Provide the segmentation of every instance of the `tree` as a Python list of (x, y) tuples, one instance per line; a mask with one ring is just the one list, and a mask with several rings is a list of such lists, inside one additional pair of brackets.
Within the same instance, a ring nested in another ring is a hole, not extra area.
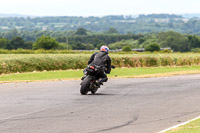
[(75, 34), (80, 35), (87, 35), (87, 30), (83, 28), (78, 28)]
[(145, 46), (145, 51), (150, 51), (151, 52), (156, 51), (160, 51), (160, 45), (156, 43), (152, 43)]
[(48, 36), (41, 36), (41, 37), (36, 40), (36, 41), (33, 45), (33, 49), (46, 49), (47, 50), (52, 49), (56, 49), (57, 48), (59, 44), (56, 40), (57, 39), (52, 38)]
[(109, 46), (110, 48), (115, 50), (116, 49), (121, 49), (125, 46), (129, 46), (131, 48), (139, 48), (139, 45), (137, 40), (130, 39), (128, 40), (121, 40), (121, 41), (109, 44)]
[(120, 33), (116, 30), (118, 29), (113, 28), (108, 28), (110, 29), (106, 32), (109, 34), (117, 34)]
[(102, 47), (100, 46), (107, 45), (103, 42), (99, 43), (96, 47), (98, 50)]
[(79, 43), (72, 43), (72, 49), (75, 50), (94, 50), (94, 46), (92, 44), (88, 44), (77, 42)]
[(21, 37), (16, 37), (12, 38), (12, 39), (8, 45), (7, 46), (8, 49), (13, 49), (24, 48), (25, 42)]
[(85, 50), (85, 45), (84, 47), (83, 43), (77, 42), (79, 43), (72, 42), (74, 43), (71, 43), (73, 51), (74, 50)]
[(188, 44), (190, 44), (189, 47), (190, 50), (196, 48), (200, 48), (200, 38), (195, 35), (190, 35), (189, 34), (188, 39), (190, 43)]
[(94, 50), (95, 49), (93, 45), (91, 44), (84, 44), (85, 48), (85, 50)]
[(19, 36), (18, 33), (17, 29), (14, 29), (10, 31), (5, 35), (6, 38), (10, 40), (11, 39), (15, 37)]
[(190, 50), (189, 46), (189, 42), (188, 37), (187, 37), (182, 34), (172, 31), (167, 31), (169, 32), (160, 32), (158, 35), (158, 43), (161, 44), (162, 47), (169, 47), (174, 51), (179, 51), (183, 52), (188, 51)]
[(122, 51), (126, 51), (127, 52), (132, 51), (131, 47), (129, 46), (124, 46), (122, 49)]
[(0, 49), (6, 49), (9, 43), (9, 40), (8, 40), (4, 38), (0, 38)]
[(23, 49), (32, 49), (33, 43), (34, 42), (28, 41), (24, 43), (24, 45)]
[(72, 49), (71, 45), (70, 45), (67, 43), (59, 43), (58, 48), (57, 49), (61, 50), (66, 49), (67, 50), (71, 50)]

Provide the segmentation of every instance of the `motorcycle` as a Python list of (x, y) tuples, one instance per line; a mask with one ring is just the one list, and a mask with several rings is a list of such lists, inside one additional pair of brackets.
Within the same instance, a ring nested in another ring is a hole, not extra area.
[[(98, 82), (100, 78), (98, 74), (103, 68), (103, 71), (105, 71), (105, 67), (94, 65), (88, 65), (84, 71), (84, 73), (85, 77), (82, 80), (81, 85), (80, 92), (82, 95), (86, 95), (90, 90), (92, 94), (95, 94), (100, 86), (98, 83)], [(112, 65), (111, 68), (114, 69), (115, 69), (115, 66)], [(101, 85), (103, 85), (102, 83)]]

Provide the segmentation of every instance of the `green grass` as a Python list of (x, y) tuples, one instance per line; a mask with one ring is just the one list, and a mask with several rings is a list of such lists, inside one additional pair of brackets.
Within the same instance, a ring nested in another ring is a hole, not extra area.
[(140, 75), (155, 74), (161, 74), (175, 72), (185, 71), (189, 71), (200, 70), (200, 66), (185, 66), (183, 67), (151, 67), (147, 68), (149, 67), (141, 68), (124, 68), (113, 70), (113, 72), (111, 72), (111, 77), (116, 75), (121, 76), (136, 76)]
[(200, 119), (198, 119), (196, 120), (191, 122), (185, 125), (179, 127), (166, 132), (167, 133), (200, 133)]
[[(125, 78), (132, 77), (145, 77), (164, 76), (180, 74), (195, 73), (200, 73), (200, 66), (194, 66), (188, 67), (190, 66), (185, 66), (183, 67), (160, 67), (140, 68), (117, 68), (113, 70), (109, 76), (109, 78), (114, 78), (127, 77)], [(14, 81), (26, 81), (45, 80), (55, 80), (74, 79), (80, 79), (83, 75), (83, 70), (67, 70), (65, 71), (50, 71), (40, 72), (22, 73), (10, 74), (4, 75), (0, 75), (0, 80), (1, 82)], [(185, 72), (187, 73), (182, 73)]]

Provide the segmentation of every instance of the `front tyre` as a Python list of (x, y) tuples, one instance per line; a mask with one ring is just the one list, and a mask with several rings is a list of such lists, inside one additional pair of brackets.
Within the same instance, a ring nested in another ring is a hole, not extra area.
[(89, 75), (90, 76), (85, 77), (85, 78), (82, 82), (80, 92), (82, 95), (86, 95), (88, 93), (90, 85), (90, 81), (94, 78), (93, 77)]

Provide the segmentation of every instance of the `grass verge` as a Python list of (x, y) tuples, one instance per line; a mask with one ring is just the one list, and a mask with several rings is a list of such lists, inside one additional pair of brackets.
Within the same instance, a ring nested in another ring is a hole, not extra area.
[[(200, 73), (200, 66), (185, 66), (183, 67), (160, 67), (140, 68), (117, 68), (113, 70), (112, 71), (110, 75), (107, 76), (110, 78), (137, 78), (144, 77), (142, 78), (148, 77), (152, 77), (169, 76), (173, 75), (190, 74)], [(65, 71), (50, 71), (40, 72), (22, 73), (8, 74), (4, 75), (0, 75), (0, 81), (1, 83), (10, 82), (29, 82), (34, 81), (53, 80), (69, 80), (80, 79), (83, 75), (83, 70), (67, 70)]]
[(198, 120), (195, 120), (191, 122), (188, 123), (188, 124), (175, 128), (170, 130), (164, 133), (200, 133), (200, 119), (196, 119)]

